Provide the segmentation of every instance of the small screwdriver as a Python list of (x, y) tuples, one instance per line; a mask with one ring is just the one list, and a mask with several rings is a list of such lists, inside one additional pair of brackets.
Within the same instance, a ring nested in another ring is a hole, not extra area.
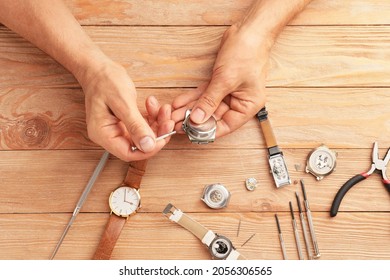
[(296, 240), (296, 245), (298, 253), (299, 259), (301, 260), (305, 259), (303, 257), (300, 240), (298, 230), (296, 221), (294, 215), (293, 207), (292, 206), (292, 202), (290, 201), (289, 203), (291, 215), (292, 217), (292, 224), (294, 232), (295, 242)]
[[(156, 138), (156, 142), (160, 140), (164, 139), (172, 135), (176, 134), (177, 131), (172, 131), (172, 132), (165, 134), (162, 135)], [(134, 146), (132, 147), (131, 148), (131, 149), (133, 152), (139, 149), (135, 146)]]

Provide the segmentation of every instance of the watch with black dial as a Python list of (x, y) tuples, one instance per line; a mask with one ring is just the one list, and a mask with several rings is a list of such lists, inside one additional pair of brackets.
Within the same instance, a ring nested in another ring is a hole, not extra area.
[(146, 169), (147, 160), (130, 162), (125, 180), (124, 180), (122, 185), (115, 189), (111, 194), (109, 198), (109, 204), (111, 211), (110, 217), (108, 221), (98, 246), (93, 257), (93, 260), (106, 260), (110, 259), (114, 248), (122, 230), (128, 218), (139, 210), (141, 203), (141, 198), (139, 192), (141, 181)]
[(167, 216), (170, 220), (177, 223), (189, 231), (193, 234), (205, 245), (206, 245), (213, 259), (220, 260), (242, 260), (246, 259), (237, 251), (230, 240), (226, 237), (222, 235), (217, 234), (210, 230), (209, 230), (174, 206), (170, 202), (163, 211), (163, 214)]
[(190, 114), (191, 110), (186, 110), (185, 117), (182, 126), (182, 128), (187, 135), (189, 139), (192, 143), (202, 144), (206, 144), (211, 143), (215, 141), (217, 123), (215, 118), (212, 116), (205, 122), (201, 124), (196, 124), (190, 120)]

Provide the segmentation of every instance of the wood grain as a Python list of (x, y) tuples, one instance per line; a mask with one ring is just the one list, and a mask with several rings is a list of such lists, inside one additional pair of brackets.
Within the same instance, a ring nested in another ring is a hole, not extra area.
[[(342, 26), (293, 26), (285, 29), (279, 38), (271, 54), (269, 74), (266, 85), (272, 87), (388, 87), (387, 74), (390, 70), (390, 49), (389, 26), (357, 26), (353, 28)], [(221, 37), (227, 27), (132, 27), (105, 27), (89, 26), (85, 29), (95, 42), (111, 57), (125, 66), (137, 87), (195, 87), (209, 78)], [(72, 75), (46, 55), (5, 28), (0, 28), (0, 83), (2, 87), (78, 87), (78, 84)]]
[[(390, 260), (390, 212), (389, 195), (383, 186), (379, 174), (374, 174), (351, 189), (343, 200), (338, 215), (331, 219), (329, 211), (334, 196), (344, 182), (354, 175), (369, 170), (373, 143), (378, 140), (381, 159), (390, 145), (390, 124), (388, 114), (390, 99), (388, 76), (390, 69), (390, 3), (386, 0), (314, 0), (281, 34), (271, 53), (269, 74), (266, 83), (267, 107), (274, 132), (286, 159), (292, 181), (290, 186), (277, 190), (270, 175), (264, 141), (258, 122), (254, 119), (235, 132), (207, 146), (192, 145), (185, 136), (176, 135), (164, 150), (150, 160), (141, 187), (142, 207), (138, 214), (130, 218), (114, 250), (113, 259), (210, 259), (207, 249), (190, 233), (165, 218), (161, 212), (169, 201), (214, 231), (230, 237), (239, 251), (249, 259), (277, 260), (282, 258), (274, 216), (278, 212), (286, 244), (289, 259), (298, 259), (292, 230), (288, 202), (292, 201), (296, 211), (295, 191), (302, 195), (298, 180), (304, 178), (313, 216), (322, 260)], [(0, 260), (48, 259), (68, 222), (76, 204), (103, 152), (100, 148), (89, 140), (86, 133), (84, 97), (79, 85), (71, 74), (44, 53), (5, 27), (0, 25)], [(208, 80), (222, 35), (227, 28), (243, 16), (253, 0), (178, 1), (164, 0), (118, 0), (112, 1), (66, 0), (72, 11), (94, 41), (113, 59), (124, 65), (137, 86), (139, 106), (144, 113), (144, 101), (148, 95), (155, 95), (164, 103), (171, 103), (174, 98)], [(109, 216), (108, 195), (123, 181), (128, 164), (111, 156), (59, 251), (58, 259), (91, 259)], [(304, 172), (309, 151), (323, 143), (338, 152), (336, 171), (321, 181)], [(228, 207), (220, 210), (211, 210), (200, 199), (204, 186), (213, 183), (223, 183), (233, 195)], [(254, 193), (245, 190), (244, 179), (255, 177), (260, 182)], [(255, 232), (254, 237), (245, 245), (241, 245)], [(237, 226), (241, 219), (240, 233), (237, 237)]]
[[(95, 1), (75, 0), (67, 0), (66, 2), (82, 25), (230, 25), (241, 19), (253, 2), (253, 0), (216, 0), (212, 1), (204, 0), (177, 1), (163, 0), (107, 0), (99, 1), (97, 5)], [(388, 1), (384, 0), (345, 0), (341, 1), (337, 0), (313, 0), (306, 8), (306, 9), (293, 20), (289, 25), (317, 25), (390, 24), (390, 5)]]
[[(276, 190), (269, 169), (265, 149), (208, 150), (201, 151), (181, 150), (166, 150), (150, 160), (142, 184), (141, 193), (143, 206), (140, 212), (161, 212), (168, 202), (185, 205), (187, 212), (206, 212), (210, 210), (200, 199), (204, 187), (209, 184), (222, 183), (228, 188), (232, 195), (229, 207), (219, 211), (224, 212), (246, 212), (289, 211), (288, 202), (295, 199), (295, 191), (301, 193), (300, 178), (305, 178), (308, 195), (312, 210), (328, 212), (336, 192), (351, 177), (370, 168), (371, 149), (338, 149), (338, 163), (336, 171), (320, 182), (316, 182), (315, 178), (305, 173), (306, 159), (310, 149), (285, 149), (284, 152), (292, 181), (290, 186)], [(72, 212), (103, 151), (82, 151), (17, 151), (3, 152), (0, 161), (1, 178), (0, 199), (0, 213), (45, 213)], [(389, 196), (382, 184), (380, 175), (374, 173), (370, 178), (360, 183), (347, 194), (339, 211), (390, 211)], [(126, 173), (127, 164), (113, 157), (109, 161), (104, 171), (91, 192), (82, 210), (86, 212), (109, 212), (107, 200), (110, 194), (123, 180)], [(257, 190), (253, 192), (246, 191), (244, 183), (245, 179), (253, 176), (260, 182)], [(381, 149), (381, 155), (385, 152)]]
[[(271, 123), (279, 145), (284, 148), (300, 148), (315, 147), (323, 142), (334, 148), (370, 148), (373, 141), (378, 141), (382, 148), (390, 147), (389, 133), (390, 127), (387, 111), (390, 100), (390, 90), (386, 88), (280, 88), (267, 88), (267, 106)], [(62, 149), (98, 149), (98, 147), (88, 139), (85, 121), (84, 97), (80, 89), (66, 89), (12, 88), (0, 90), (0, 104), (5, 104), (0, 109), (0, 150)], [(237, 131), (225, 137), (219, 139), (212, 145), (205, 147), (191, 144), (184, 136), (174, 136), (166, 149), (202, 149), (263, 148), (265, 144), (262, 133), (257, 120), (253, 119)], [(145, 113), (144, 104), (146, 97), (150, 95), (157, 96), (162, 104), (171, 102), (176, 96), (192, 89), (149, 89), (139, 88), (138, 93), (138, 107)]]
[[(369, 212), (363, 213), (345, 213), (342, 217), (330, 218), (324, 213), (315, 212), (313, 218), (318, 242), (321, 254), (321, 260), (341, 259), (356, 260), (389, 259), (390, 243), (385, 241), (390, 239), (390, 224), (383, 221), (388, 221), (388, 213)], [(123, 230), (113, 253), (112, 259), (211, 259), (207, 249), (189, 232), (165, 218), (161, 213), (148, 214), (139, 213), (130, 218)], [(249, 259), (280, 260), (282, 256), (278, 239), (274, 213), (188, 213), (193, 218), (212, 230), (230, 238), (239, 252)], [(0, 259), (48, 259), (52, 252), (69, 218), (67, 214), (36, 214), (20, 215), (0, 214), (0, 245), (2, 252)], [(91, 259), (108, 218), (108, 214), (92, 214), (80, 213), (58, 252), (56, 259)], [(288, 258), (292, 260), (298, 260), (292, 228), (290, 213), (278, 213), (285, 242)], [(242, 246), (253, 233), (257, 234), (246, 244)], [(239, 236), (237, 236), (238, 223), (241, 218)], [(339, 242), (334, 242), (334, 236), (338, 237)], [(301, 240), (303, 240), (302, 234), (300, 230)]]

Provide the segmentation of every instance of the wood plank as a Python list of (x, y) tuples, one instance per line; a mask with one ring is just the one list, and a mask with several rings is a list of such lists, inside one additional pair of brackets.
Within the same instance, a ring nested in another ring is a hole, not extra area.
[[(141, 213), (160, 213), (169, 202), (185, 206), (188, 212), (207, 212), (211, 210), (200, 200), (204, 187), (209, 184), (222, 183), (227, 187), (232, 196), (228, 207), (217, 212), (252, 212), (289, 211), (288, 201), (295, 201), (295, 191), (301, 194), (300, 179), (304, 178), (312, 211), (323, 211), (328, 213), (335, 195), (339, 189), (348, 179), (357, 174), (368, 170), (370, 166), (371, 149), (336, 149), (338, 156), (337, 169), (328, 177), (317, 183), (314, 177), (304, 171), (306, 158), (311, 149), (285, 149), (284, 153), (289, 169), (292, 185), (277, 190), (269, 173), (266, 151), (262, 149), (248, 149), (214, 150), (206, 149), (201, 151), (193, 150), (164, 150), (149, 161), (146, 175), (143, 179), (141, 188), (142, 202)], [(0, 213), (47, 213), (72, 212), (103, 151), (8, 151), (1, 154), (0, 161), (1, 178), (0, 199)], [(389, 196), (382, 184), (380, 175), (374, 174), (368, 179), (360, 183), (347, 193), (341, 205), (340, 211), (390, 211)], [(84, 212), (109, 212), (108, 201), (109, 194), (122, 182), (127, 170), (127, 164), (112, 157), (90, 194), (82, 210)], [(247, 191), (244, 184), (245, 178), (253, 177), (258, 180), (260, 186), (253, 192)], [(379, 154), (384, 156), (385, 151), (381, 149)]]
[[(282, 33), (271, 54), (270, 65), (267, 86), (274, 87), (388, 87), (386, 73), (390, 72), (390, 40), (389, 36), (390, 26), (358, 26), (354, 27), (344, 26), (314, 26), (308, 27), (294, 26), (288, 28)], [(226, 28), (222, 27), (98, 27), (88, 26), (86, 31), (108, 55), (125, 66), (137, 87), (196, 87), (202, 82), (208, 79), (222, 35)], [(5, 87), (79, 87), (72, 75), (46, 55), (5, 28), (0, 28), (0, 84)]]
[[(378, 141), (383, 148), (390, 147), (390, 141), (387, 136), (390, 132), (390, 125), (388, 119), (388, 105), (390, 101), (390, 89), (383, 88), (267, 88), (267, 106), (271, 122), (275, 132), (279, 145), (284, 148), (313, 148), (323, 142), (334, 148), (370, 148), (373, 141)], [(12, 88), (0, 90), (0, 101), (3, 105), (0, 109), (0, 150), (57, 149), (98, 149), (98, 147), (88, 139), (85, 121), (84, 97), (80, 89), (67, 89)], [(191, 144), (185, 136), (174, 136), (166, 149), (216, 149), (249, 148), (259, 149), (264, 147), (263, 136), (257, 121), (253, 119), (237, 131), (225, 137), (219, 139), (213, 144), (206, 147)], [(145, 114), (144, 103), (147, 96), (154, 95), (158, 97), (162, 103), (171, 103), (174, 98), (189, 89), (151, 89), (139, 88), (138, 93), (138, 105), (141, 111)]]
[[(253, 0), (216, 0), (212, 1), (204, 0), (177, 1), (163, 0), (132, 0), (100, 1), (68, 0), (66, 2), (82, 25), (230, 25), (238, 21), (245, 15)], [(390, 24), (390, 3), (385, 0), (326, 0), (328, 1), (315, 0), (310, 3), (303, 12), (292, 21), (289, 25), (336, 25), (345, 24), (349, 25), (354, 24)]]
[[(387, 241), (390, 237), (390, 231), (389, 214), (376, 212), (366, 213), (345, 213), (341, 216), (333, 219), (324, 213), (314, 211), (313, 216), (316, 234), (321, 254), (320, 260), (342, 259), (353, 260), (361, 259), (370, 260), (389, 259), (390, 245)], [(113, 253), (112, 259), (210, 259), (207, 249), (191, 234), (184, 229), (168, 220), (161, 213), (147, 214), (143, 213), (132, 216), (123, 230)], [(48, 259), (52, 252), (69, 218), (66, 214), (42, 214), (14, 215), (0, 214), (0, 246), (1, 250), (0, 259)], [(266, 259), (273, 260), (282, 259), (275, 221), (273, 213), (188, 213), (193, 218), (215, 232), (225, 235), (230, 238), (240, 252), (249, 259)], [(109, 214), (90, 214), (80, 213), (57, 254), (57, 259), (90, 259), (97, 245)], [(285, 241), (286, 248), (289, 259), (298, 259), (291, 224), (291, 217), (289, 213), (278, 213)], [(248, 243), (241, 246), (253, 233), (257, 234)], [(237, 233), (238, 223), (241, 218), (241, 224), (238, 238)], [(339, 242), (335, 242), (334, 236), (338, 237)], [(303, 241), (302, 233), (299, 229)]]

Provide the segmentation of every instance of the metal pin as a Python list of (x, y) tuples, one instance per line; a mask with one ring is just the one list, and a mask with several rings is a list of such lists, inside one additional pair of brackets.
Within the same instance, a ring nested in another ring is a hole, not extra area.
[[(156, 138), (156, 142), (166, 138), (172, 135), (176, 134), (177, 131), (172, 131), (172, 132), (162, 135)], [(131, 148), (131, 149), (133, 152), (139, 149), (135, 146), (134, 146), (132, 147)]]
[(100, 160), (94, 171), (87, 184), (74, 210), (71, 218), (67, 225), (54, 250), (50, 259), (53, 260), (64, 239), (66, 235), (74, 221), (76, 217), (80, 211), (87, 197), (95, 182), (99, 175), (102, 171), (108, 159), (110, 154), (106, 151), (105, 151)]
[(306, 209), (306, 213), (308, 221), (309, 228), (313, 244), (314, 250), (314, 258), (319, 258), (320, 256), (319, 248), (318, 245), (314, 228), (314, 226), (312, 218), (308, 200), (307, 199), (306, 193), (303, 180), (302, 178), (300, 181), (301, 182), (301, 186), (304, 198), (304, 204)]
[(285, 260), (289, 259), (287, 257), (286, 250), (284, 245), (284, 241), (279, 221), (277, 214), (275, 214), (276, 224), (277, 222), (278, 233), (280, 244), (283, 256), (283, 259)]
[(239, 234), (239, 233), (241, 225), (241, 217), (239, 220), (238, 228), (237, 229), (237, 233), (236, 235), (238, 238)]
[(292, 224), (294, 232), (295, 242), (296, 240), (296, 245), (298, 253), (299, 259), (301, 260), (305, 259), (303, 257), (300, 240), (298, 231), (297, 224), (295, 219), (292, 205), (291, 200), (289, 203), (291, 215), (292, 217)]
[(308, 255), (308, 259), (313, 259), (313, 257), (312, 253), (310, 249), (309, 237), (308, 237), (306, 225), (303, 213), (301, 206), (300, 200), (299, 196), (297, 192), (295, 192), (299, 211), (299, 215), (303, 233), (306, 249)]
[(252, 239), (256, 234), (256, 233), (252, 234), (241, 246), (242, 247)]

